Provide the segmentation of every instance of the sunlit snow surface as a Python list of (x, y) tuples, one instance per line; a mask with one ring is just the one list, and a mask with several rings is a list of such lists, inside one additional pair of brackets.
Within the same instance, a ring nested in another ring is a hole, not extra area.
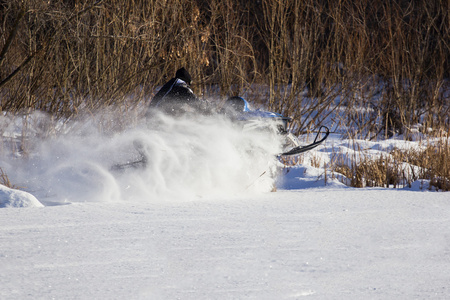
[(313, 188), (302, 190), (281, 191), (258, 196), (246, 197), (198, 199), (190, 202), (108, 203), (79, 203), (38, 208), (0, 210), (0, 233), (1, 299), (301, 299), (306, 296), (316, 299), (444, 299), (449, 295), (450, 269), (450, 203), (448, 194), (391, 190)]
[[(2, 188), (0, 216), (0, 299), (341, 299), (446, 299), (450, 294), (450, 198), (448, 193), (421, 191), (419, 185), (403, 189), (355, 189), (346, 187), (336, 179), (325, 178), (323, 169), (310, 167), (309, 160), (321, 159), (322, 163), (334, 158), (332, 148), (357, 149), (346, 141), (331, 137), (327, 143), (304, 156), (304, 164), (289, 171), (279, 171), (278, 192), (268, 192), (273, 186), (273, 153), (279, 152), (279, 144), (267, 142), (267, 137), (235, 130), (226, 120), (199, 119), (180, 122), (163, 119), (159, 129), (140, 128), (100, 135), (87, 124), (80, 130), (38, 143), (34, 142), (34, 154), (27, 158), (12, 159), (7, 154), (2, 160), (2, 167), (13, 183), (25, 189), (28, 193)], [(149, 156), (149, 168), (115, 172), (110, 169), (111, 165), (135, 155), (133, 144), (138, 139)], [(405, 143), (396, 141), (360, 144), (374, 155)]]

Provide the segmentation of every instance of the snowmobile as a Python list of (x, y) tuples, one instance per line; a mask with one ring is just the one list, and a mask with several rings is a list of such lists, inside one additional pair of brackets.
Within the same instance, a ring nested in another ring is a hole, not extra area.
[(315, 148), (324, 142), (330, 134), (329, 129), (325, 126), (321, 126), (313, 142), (307, 145), (301, 145), (301, 143), (295, 135), (288, 130), (288, 125), (293, 120), (278, 113), (261, 110), (260, 109), (252, 110), (249, 105), (248, 101), (241, 97), (236, 96), (228, 99), (225, 103), (222, 113), (230, 117), (233, 121), (243, 123), (243, 129), (257, 130), (263, 128), (275, 127), (278, 134), (282, 136), (285, 140), (284, 151), (277, 156), (284, 157), (295, 156)]
[[(236, 96), (228, 98), (221, 110), (218, 111), (218, 114), (228, 117), (231, 121), (240, 125), (243, 130), (266, 130), (274, 132), (282, 137), (284, 141), (283, 150), (277, 157), (283, 158), (300, 155), (302, 153), (312, 150), (324, 142), (329, 135), (330, 131), (326, 126), (321, 126), (313, 142), (304, 146), (293, 133), (288, 130), (288, 126), (292, 119), (278, 113), (266, 111), (258, 109), (254, 110), (250, 108), (248, 101), (241, 97)], [(140, 158), (136, 160), (114, 165), (111, 169), (116, 170), (122, 170), (128, 168), (135, 168), (147, 165), (147, 159), (142, 144), (135, 140), (134, 147), (138, 153)]]

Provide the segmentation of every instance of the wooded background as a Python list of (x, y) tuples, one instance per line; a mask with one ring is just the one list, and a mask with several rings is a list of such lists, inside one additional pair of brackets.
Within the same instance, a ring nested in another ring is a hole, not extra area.
[[(184, 66), (192, 73), (194, 91), (201, 97), (218, 99), (234, 95), (245, 95), (248, 99), (269, 109), (292, 116), (299, 131), (314, 126), (316, 116), (334, 109), (347, 111), (347, 121), (370, 131), (380, 130), (372, 127), (381, 117), (384, 129), (403, 131), (418, 123), (434, 128), (449, 128), (450, 103), (450, 0), (413, 1), (397, 0), (388, 1), (262, 0), (258, 1), (236, 0), (132, 0), (128, 1), (106, 0), (95, 1), (73, 0), (2, 0), (0, 6), (0, 108), (3, 112), (20, 113), (41, 110), (59, 117), (68, 117), (85, 110), (91, 111), (108, 106), (126, 109), (139, 103), (148, 102), (157, 87), (173, 76), (177, 68)], [(354, 107), (371, 108), (365, 116), (354, 112)]]

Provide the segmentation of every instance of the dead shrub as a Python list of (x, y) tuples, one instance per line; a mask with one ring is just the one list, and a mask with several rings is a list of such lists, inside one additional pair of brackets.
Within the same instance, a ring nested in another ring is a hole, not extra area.
[(429, 180), (429, 189), (445, 191), (450, 191), (450, 169), (449, 164), (450, 154), (449, 139), (434, 144), (430, 144), (423, 149), (411, 149), (405, 150), (395, 149), (387, 154), (374, 158), (366, 155), (358, 160), (350, 158), (345, 160), (341, 159), (330, 164), (331, 169), (333, 173), (341, 174), (343, 177), (332, 175), (347, 185), (354, 187), (391, 187), (395, 188), (407, 186), (411, 187), (412, 182), (419, 180)]
[(9, 188), (18, 188), (12, 184), (9, 179), (7, 175), (3, 170), (4, 169), (0, 168), (0, 184), (5, 186)]

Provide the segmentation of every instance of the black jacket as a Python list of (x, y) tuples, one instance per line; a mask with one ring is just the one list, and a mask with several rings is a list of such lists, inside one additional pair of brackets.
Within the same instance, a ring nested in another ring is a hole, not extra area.
[(186, 82), (178, 78), (173, 78), (165, 84), (158, 92), (153, 98), (150, 103), (150, 107), (164, 109), (165, 106), (172, 105), (183, 104), (198, 101), (197, 97), (195, 95)]
[(197, 98), (187, 83), (183, 80), (178, 77), (173, 78), (163, 86), (153, 98), (150, 104), (147, 112), (147, 116), (150, 116), (155, 109), (163, 112), (169, 114), (175, 115), (190, 111), (197, 111), (202, 110), (202, 105), (201, 101)]

